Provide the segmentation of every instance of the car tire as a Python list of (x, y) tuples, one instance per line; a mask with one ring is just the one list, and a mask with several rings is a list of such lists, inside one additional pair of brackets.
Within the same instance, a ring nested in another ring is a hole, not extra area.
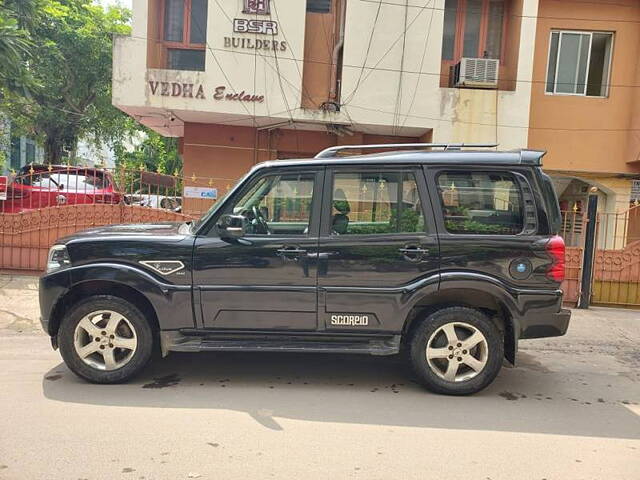
[(58, 343), (62, 357), (69, 369), (80, 377), (92, 383), (111, 384), (124, 382), (132, 378), (144, 368), (152, 356), (154, 341), (153, 331), (149, 323), (139, 309), (129, 302), (118, 297), (106, 295), (87, 297), (72, 307), (65, 316), (58, 333)]
[(504, 353), (504, 342), (502, 334), (493, 321), (480, 311), (465, 307), (448, 307), (434, 312), (421, 322), (410, 339), (409, 352), (413, 368), (420, 382), (429, 390), (436, 393), (450, 395), (467, 395), (479, 392), (493, 381), (501, 369)]

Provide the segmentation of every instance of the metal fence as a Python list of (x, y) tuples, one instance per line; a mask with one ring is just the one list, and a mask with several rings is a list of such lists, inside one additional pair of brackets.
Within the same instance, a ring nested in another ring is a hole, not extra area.
[(591, 300), (593, 304), (635, 308), (640, 307), (640, 204), (634, 204), (627, 210), (620, 212), (597, 212), (594, 262), (592, 276), (592, 285), (580, 285), (584, 253), (587, 218), (586, 212), (575, 210), (562, 212), (562, 224), (561, 233), (567, 246), (566, 253), (566, 277), (563, 287), (566, 302), (576, 303), (582, 290), (586, 287), (591, 293)]
[(595, 261), (593, 268), (592, 303), (596, 304), (626, 307), (640, 307), (640, 205), (635, 205), (625, 211), (613, 213), (599, 212), (597, 217)]

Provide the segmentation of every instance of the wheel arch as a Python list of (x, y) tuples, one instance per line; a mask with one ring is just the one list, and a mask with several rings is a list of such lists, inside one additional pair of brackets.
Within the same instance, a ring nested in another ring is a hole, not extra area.
[(421, 321), (435, 311), (450, 307), (458, 306), (476, 309), (487, 315), (496, 325), (503, 334), (505, 358), (514, 365), (517, 351), (517, 342), (515, 334), (516, 328), (515, 319), (504, 296), (496, 292), (490, 292), (481, 288), (458, 288), (454, 287), (442, 289), (434, 293), (422, 297), (413, 305), (405, 322), (402, 333), (403, 339), (409, 339)]
[(109, 295), (123, 299), (136, 306), (149, 322), (154, 332), (159, 332), (159, 323), (157, 313), (153, 305), (146, 296), (139, 291), (132, 287), (118, 282), (101, 279), (84, 281), (76, 284), (67, 291), (64, 296), (59, 299), (52, 312), (49, 327), (49, 332), (52, 337), (56, 337), (62, 321), (67, 312), (80, 300), (89, 296), (102, 295)]

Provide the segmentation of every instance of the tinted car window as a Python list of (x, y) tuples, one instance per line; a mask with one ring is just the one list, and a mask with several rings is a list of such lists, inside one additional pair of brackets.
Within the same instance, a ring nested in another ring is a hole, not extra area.
[(425, 227), (422, 207), (414, 174), (409, 172), (370, 171), (372, 172), (337, 173), (334, 178), (332, 205), (332, 235), (362, 234), (414, 233), (423, 232)]
[(261, 178), (240, 198), (233, 208), (233, 214), (246, 216), (250, 223), (250, 234), (267, 234), (261, 226), (264, 221), (272, 233), (298, 235), (307, 233), (310, 220), (315, 174), (296, 174), (294, 175), (272, 175)]
[(515, 179), (511, 174), (494, 172), (451, 171), (441, 173), (438, 177), (439, 192), (443, 206), (445, 227), (449, 233), (460, 234), (481, 234), (510, 235), (522, 233), (524, 226), (523, 204), (520, 189)]

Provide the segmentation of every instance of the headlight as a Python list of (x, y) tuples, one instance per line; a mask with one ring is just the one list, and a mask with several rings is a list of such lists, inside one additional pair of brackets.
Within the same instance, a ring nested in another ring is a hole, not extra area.
[(49, 251), (48, 255), (47, 266), (47, 274), (53, 272), (69, 266), (71, 262), (66, 246), (62, 245), (54, 245)]

